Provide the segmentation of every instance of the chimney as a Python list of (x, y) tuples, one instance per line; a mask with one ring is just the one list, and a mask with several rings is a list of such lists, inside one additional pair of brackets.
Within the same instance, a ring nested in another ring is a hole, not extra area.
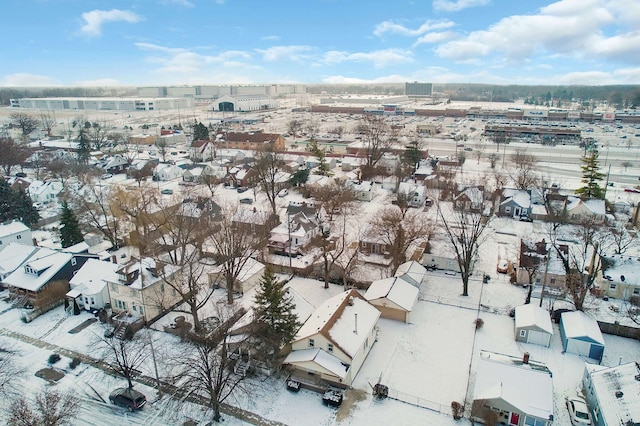
[(529, 362), (530, 355), (529, 352), (525, 352), (523, 356), (523, 364), (528, 364)]
[(357, 313), (355, 313), (354, 316), (355, 319), (354, 330), (353, 332), (356, 334), (358, 333), (357, 326)]

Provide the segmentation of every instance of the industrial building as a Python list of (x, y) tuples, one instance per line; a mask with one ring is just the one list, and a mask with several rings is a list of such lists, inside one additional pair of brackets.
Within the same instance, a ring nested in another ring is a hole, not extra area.
[(244, 86), (228, 85), (230, 86), (216, 85), (182, 86), (159, 86), (137, 87), (138, 96), (147, 97), (185, 97), (203, 101), (217, 99), (224, 96), (251, 95), (260, 95), (270, 97), (276, 97), (284, 95), (307, 93), (305, 87), (301, 85), (293, 85), (272, 84), (268, 85), (256, 85)]
[(430, 97), (433, 93), (433, 83), (421, 83), (416, 81), (411, 83), (406, 81), (405, 86), (405, 95), (412, 97), (419, 96), (417, 97), (424, 96)]
[(125, 111), (152, 111), (188, 108), (193, 106), (193, 100), (188, 98), (128, 98), (106, 97), (65, 97), (63, 98), (31, 98), (11, 99), (11, 107), (18, 108), (49, 110), (53, 110), (102, 111), (106, 110)]

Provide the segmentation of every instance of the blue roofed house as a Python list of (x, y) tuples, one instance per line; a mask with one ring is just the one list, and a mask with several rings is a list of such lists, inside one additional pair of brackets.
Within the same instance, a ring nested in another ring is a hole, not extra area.
[(564, 352), (571, 353), (581, 356), (587, 357), (601, 362), (604, 354), (605, 344), (601, 331), (596, 320), (590, 317), (582, 311), (563, 312), (560, 321), (560, 332), (562, 344)]
[(530, 216), (532, 207), (531, 198), (531, 192), (527, 190), (521, 190), (509, 188), (502, 189), (502, 194), (499, 200), (499, 205), (497, 211), (499, 216), (509, 216), (515, 218), (522, 216)]

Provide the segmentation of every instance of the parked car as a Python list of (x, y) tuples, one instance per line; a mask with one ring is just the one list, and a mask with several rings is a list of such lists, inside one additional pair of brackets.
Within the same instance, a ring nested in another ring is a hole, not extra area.
[(636, 188), (625, 188), (624, 190), (625, 192), (636, 193), (640, 193), (640, 190)]
[(251, 198), (243, 198), (239, 200), (240, 203), (245, 204), (251, 204), (253, 203), (253, 199)]
[(19, 172), (15, 174), (16, 177), (25, 178), (27, 177), (26, 173), (22, 172)]
[(519, 218), (520, 221), (527, 222), (533, 222), (533, 220), (530, 216), (526, 215), (521, 215)]
[(284, 197), (288, 195), (288, 190), (289, 189), (285, 188), (281, 190), (278, 194), (279, 197)]
[(574, 310), (570, 309), (566, 309), (562, 308), (563, 309), (557, 309), (553, 310), (551, 317), (554, 323), (559, 323), (561, 318), (562, 313), (567, 312), (571, 312)]
[(129, 388), (118, 388), (112, 392), (109, 396), (109, 400), (112, 404), (127, 408), (128, 411), (132, 412), (136, 410), (140, 409), (145, 405), (146, 401), (145, 395), (133, 389)]
[(578, 396), (574, 396), (566, 399), (566, 404), (570, 415), (570, 419), (573, 426), (579, 426), (592, 425), (591, 417), (589, 411), (588, 407), (585, 401), (582, 397)]
[(500, 259), (497, 266), (497, 272), (506, 274), (508, 271), (508, 267), (509, 263), (508, 260), (504, 259)]
[(168, 195), (169, 195), (173, 194), (173, 190), (169, 189), (163, 189), (162, 191), (161, 189), (161, 194)]
[(104, 179), (108, 179), (114, 176), (110, 173), (106, 173), (101, 176), (101, 179), (106, 180)]
[(249, 189), (246, 187), (238, 187), (237, 190), (238, 193), (242, 193), (247, 191)]

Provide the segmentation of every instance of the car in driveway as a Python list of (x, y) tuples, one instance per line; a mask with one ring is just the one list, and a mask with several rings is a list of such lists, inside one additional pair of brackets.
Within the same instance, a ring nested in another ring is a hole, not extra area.
[(285, 188), (280, 191), (279, 190), (278, 196), (280, 197), (284, 197), (288, 195), (288, 190), (289, 189)]
[(589, 411), (588, 407), (585, 401), (582, 397), (578, 396), (574, 396), (566, 399), (566, 405), (569, 412), (571, 424), (574, 426), (581, 426), (592, 425), (591, 417)]
[(500, 259), (497, 266), (497, 272), (506, 274), (508, 272), (508, 268), (509, 264), (508, 260), (504, 259)]
[(131, 412), (141, 409), (146, 403), (146, 399), (145, 395), (131, 388), (118, 388), (112, 392), (109, 396), (109, 400), (112, 404), (120, 406), (125, 408)]
[(519, 221), (526, 222), (533, 222), (533, 219), (528, 215), (520, 215), (519, 217)]
[(253, 199), (251, 198), (243, 198), (239, 200), (240, 203), (245, 204), (251, 204), (253, 203)]
[(169, 195), (173, 194), (173, 190), (169, 189), (162, 189), (160, 194)]
[(102, 175), (101, 178), (103, 180), (109, 179), (109, 178), (113, 177), (113, 174), (109, 173), (106, 173)]
[(249, 189), (246, 187), (238, 187), (237, 190), (238, 193), (242, 193), (247, 191)]

